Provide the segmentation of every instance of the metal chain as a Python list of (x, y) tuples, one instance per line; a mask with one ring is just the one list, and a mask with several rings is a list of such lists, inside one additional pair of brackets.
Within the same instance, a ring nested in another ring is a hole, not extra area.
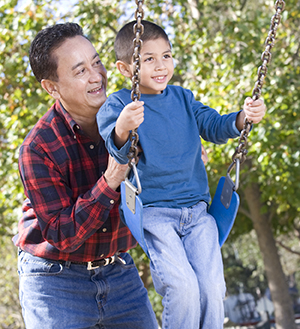
[[(285, 7), (285, 1), (281, 0), (277, 0), (275, 3), (275, 7), (276, 13), (271, 19), (271, 23), (269, 32), (265, 42), (265, 49), (261, 56), (262, 64), (258, 69), (258, 78), (255, 84), (254, 88), (252, 92), (252, 99), (255, 100), (259, 99), (264, 81), (267, 74), (267, 66), (271, 60), (271, 50), (275, 43), (277, 29), (281, 20), (281, 14)], [(232, 157), (233, 162), (236, 162), (237, 157), (240, 161), (241, 164), (246, 160), (246, 156), (248, 152), (246, 148), (248, 135), (251, 129), (252, 125), (252, 121), (250, 121), (246, 118), (244, 122), (243, 130), (241, 132), (239, 140), (239, 144), (236, 148), (235, 152)]]
[[(133, 58), (132, 56), (133, 62), (133, 71), (132, 84), (131, 97), (132, 101), (139, 101), (141, 94), (139, 89), (140, 75), (140, 62), (141, 58), (140, 53), (143, 42), (140, 38), (144, 31), (144, 27), (142, 23), (142, 20), (144, 16), (143, 6), (144, 0), (136, 0), (137, 10), (136, 8), (135, 16), (136, 22), (133, 27), (133, 31), (135, 35), (135, 39), (133, 41), (134, 49)], [(137, 146), (139, 139), (138, 132), (137, 134), (137, 128), (130, 133), (130, 138), (131, 144), (130, 149), (127, 156), (129, 160), (129, 166), (132, 167), (132, 160), (135, 159), (135, 163), (137, 163), (138, 154), (138, 150)]]

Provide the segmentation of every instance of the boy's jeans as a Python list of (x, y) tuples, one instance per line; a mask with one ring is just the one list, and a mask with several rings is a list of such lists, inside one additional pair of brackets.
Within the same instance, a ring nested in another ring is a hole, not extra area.
[(192, 207), (179, 209), (151, 207), (145, 208), (143, 212), (145, 237), (151, 260), (151, 272), (156, 291), (163, 296), (163, 329), (223, 329), (224, 314), (223, 303), (226, 288), (224, 279), (222, 258), (218, 238), (218, 233), (216, 223), (213, 217), (207, 213), (207, 205), (203, 201)]
[(26, 329), (73, 329), (81, 328), (134, 329), (157, 329), (156, 319), (143, 284), (139, 277), (138, 272), (129, 254), (125, 253), (119, 255), (126, 261), (126, 265), (118, 263), (88, 271), (85, 265), (62, 265), (58, 262), (36, 257), (22, 251), (19, 254), (20, 298)]

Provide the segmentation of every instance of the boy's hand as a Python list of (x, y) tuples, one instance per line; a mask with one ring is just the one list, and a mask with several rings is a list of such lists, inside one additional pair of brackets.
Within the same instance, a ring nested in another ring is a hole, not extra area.
[(264, 116), (266, 111), (266, 107), (263, 100), (261, 99), (260, 99), (253, 101), (253, 99), (249, 97), (248, 96), (245, 100), (244, 104), (243, 111), (240, 112), (237, 117), (236, 124), (237, 128), (241, 131), (243, 129), (245, 116), (250, 121), (251, 121), (255, 124), (260, 122)]
[(124, 107), (117, 120), (115, 130), (115, 144), (119, 149), (125, 144), (128, 138), (130, 131), (135, 129), (139, 127), (144, 120), (144, 101), (134, 101)]
[(249, 97), (248, 96), (245, 100), (244, 105), (244, 111), (246, 116), (249, 121), (251, 121), (255, 124), (260, 122), (264, 116), (266, 111), (266, 107), (263, 100), (261, 99), (259, 99), (255, 101), (253, 101), (253, 99)]

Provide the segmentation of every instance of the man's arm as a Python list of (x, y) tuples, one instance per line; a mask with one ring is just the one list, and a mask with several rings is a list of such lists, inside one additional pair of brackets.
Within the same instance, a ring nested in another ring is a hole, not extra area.
[[(64, 252), (72, 252), (79, 248), (85, 241), (105, 224), (111, 210), (116, 207), (121, 193), (114, 191), (124, 178), (127, 166), (116, 165), (115, 161), (111, 161), (105, 173), (105, 178), (102, 176), (92, 184), (90, 189), (82, 194), (79, 189), (71, 188), (75, 177), (69, 177), (68, 182), (58, 169), (53, 163), (50, 158), (32, 150), (29, 146), (21, 147), (19, 161), (20, 173), (26, 195), (30, 200), (37, 217), (43, 238), (56, 248)], [(103, 160), (106, 164), (106, 156), (104, 153)]]

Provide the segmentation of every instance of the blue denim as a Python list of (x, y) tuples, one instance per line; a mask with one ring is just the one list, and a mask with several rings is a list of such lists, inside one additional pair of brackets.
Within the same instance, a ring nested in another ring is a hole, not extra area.
[(145, 289), (130, 254), (125, 253), (119, 255), (126, 261), (126, 265), (117, 263), (89, 271), (84, 265), (69, 264), (63, 265), (58, 262), (36, 257), (22, 251), (19, 256), (20, 300), (25, 324), (27, 329), (73, 329), (82, 328), (131, 329), (158, 329), (157, 322)]
[(223, 328), (224, 317), (223, 300), (226, 288), (224, 279), (222, 258), (218, 238), (218, 232), (215, 220), (207, 211), (207, 203), (201, 202), (191, 208), (166, 208), (152, 207), (144, 208), (143, 216), (146, 242), (151, 260), (150, 267), (154, 285), (157, 292), (164, 297), (162, 302), (164, 307), (162, 319), (163, 329), (219, 329)]

